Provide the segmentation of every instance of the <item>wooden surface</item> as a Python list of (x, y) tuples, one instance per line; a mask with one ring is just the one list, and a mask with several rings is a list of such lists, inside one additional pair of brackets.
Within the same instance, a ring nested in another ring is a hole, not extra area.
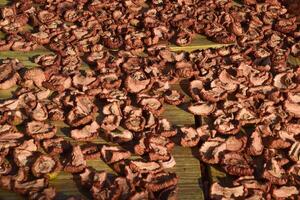
[[(200, 169), (199, 162), (192, 154), (192, 150), (189, 148), (185, 148), (177, 146), (174, 149), (173, 154), (177, 163), (175, 167), (169, 171), (175, 171), (179, 177), (179, 199), (182, 200), (186, 199), (187, 200), (203, 199), (200, 181)], [(59, 193), (59, 197), (63, 197), (65, 195), (81, 195), (85, 197), (78, 189), (72, 179), (72, 175), (62, 172), (54, 179), (50, 181), (50, 185), (54, 186)], [(165, 105), (165, 109), (164, 116), (171, 122), (179, 126), (182, 125), (194, 125), (194, 117), (185, 111), (184, 106), (180, 107)], [(47, 49), (42, 48), (33, 52), (11, 52), (13, 51), (0, 52), (0, 59), (9, 57), (18, 59), (28, 68), (34, 67), (37, 65), (30, 61), (30, 58), (36, 55), (40, 55), (50, 53)], [(197, 36), (193, 43), (187, 47), (180, 47), (171, 45), (171, 49), (174, 51), (190, 51), (212, 47), (216, 48), (222, 46), (222, 45), (214, 43), (208, 40), (203, 36)], [(88, 162), (88, 165), (100, 170), (105, 170), (112, 173), (114, 172), (101, 160), (93, 160)], [(9, 200), (22, 199), (22, 197), (18, 196), (14, 193), (2, 190), (0, 190), (0, 200)], [(10, 97), (12, 91), (17, 88), (11, 88), (13, 89), (2, 91), (0, 89), (0, 99), (5, 99)], [(224, 174), (213, 168), (211, 170), (213, 176), (213, 180), (216, 180), (220, 176), (224, 176)], [(294, 64), (300, 64), (300, 59), (291, 58), (290, 62)], [(94, 142), (101, 143), (106, 143), (102, 138)], [(5, 4), (8, 1), (0, 0), (0, 6)], [(174, 85), (175, 89), (180, 89), (180, 85)], [(4, 37), (4, 33), (0, 33), (0, 38)], [(60, 134), (65, 136), (60, 130)]]

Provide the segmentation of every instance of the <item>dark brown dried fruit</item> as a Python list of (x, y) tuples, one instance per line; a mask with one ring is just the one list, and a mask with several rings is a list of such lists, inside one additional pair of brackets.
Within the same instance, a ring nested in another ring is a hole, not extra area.
[(129, 158), (131, 156), (130, 152), (121, 149), (115, 146), (109, 146), (105, 145), (101, 147), (101, 152), (102, 158), (106, 163), (111, 164), (119, 161), (122, 160)]
[(8, 63), (2, 63), (0, 66), (1, 73), (0, 78), (0, 89), (5, 90), (3, 89), (8, 89), (16, 85), (19, 78), (19, 76), (17, 72), (16, 73), (15, 68), (12, 64)]
[(210, 190), (211, 197), (215, 199), (222, 198), (229, 198), (227, 199), (234, 198), (243, 198), (245, 197), (247, 193), (247, 189), (242, 185), (231, 187), (226, 187), (222, 186), (218, 183), (216, 181), (211, 187), (211, 192)]
[(56, 127), (50, 124), (43, 122), (36, 121), (32, 121), (28, 123), (27, 122), (26, 129), (26, 133), (33, 138), (37, 140), (41, 140), (53, 138), (56, 133)]
[(42, 146), (47, 153), (51, 155), (55, 155), (60, 154), (64, 152), (69, 149), (70, 145), (64, 138), (60, 137), (53, 137), (55, 138), (47, 139), (42, 141)]
[(45, 155), (40, 155), (35, 161), (32, 166), (32, 172), (36, 177), (40, 177), (47, 174), (60, 171), (62, 167), (59, 160), (53, 157), (52, 157)]
[(78, 173), (83, 171), (86, 167), (86, 162), (84, 158), (84, 156), (81, 150), (80, 146), (73, 146), (72, 149), (71, 153), (68, 157), (64, 164), (64, 171), (71, 173)]
[(167, 90), (164, 94), (164, 101), (169, 104), (174, 105), (178, 105), (182, 103), (183, 103), (185, 96), (176, 90)]
[(93, 123), (84, 126), (83, 128), (79, 129), (75, 129), (71, 130), (71, 136), (74, 140), (81, 141), (89, 141), (96, 138), (99, 134), (98, 135), (98, 130), (100, 127), (96, 121), (91, 122)]
[(173, 186), (177, 185), (178, 181), (178, 178), (175, 173), (169, 173), (163, 172), (155, 175), (152, 177), (150, 174), (150, 178), (149, 182), (146, 183), (146, 187), (150, 189), (151, 191), (156, 192), (170, 187)]
[(199, 142), (200, 140), (200, 136), (196, 129), (195, 129), (191, 127), (182, 127), (181, 129), (180, 127), (181, 138), (180, 142), (182, 146), (187, 147), (192, 147), (196, 146)]

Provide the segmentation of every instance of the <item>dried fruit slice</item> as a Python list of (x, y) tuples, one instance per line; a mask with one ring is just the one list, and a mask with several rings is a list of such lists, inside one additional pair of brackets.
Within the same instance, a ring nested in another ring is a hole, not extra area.
[(0, 65), (0, 69), (1, 73), (0, 78), (0, 89), (3, 90), (8, 89), (16, 85), (19, 78), (19, 74), (17, 73), (12, 65), (8, 63), (4, 63)]
[(83, 171), (86, 167), (86, 162), (84, 158), (84, 156), (81, 150), (80, 146), (76, 145), (77, 146), (73, 146), (71, 153), (69, 154), (67, 159), (64, 164), (64, 171), (71, 173), (78, 173)]
[(217, 183), (213, 183), (213, 184), (211, 187), (211, 198), (216, 198), (214, 199), (223, 198), (230, 199), (234, 198), (235, 199), (240, 198), (244, 198), (247, 194), (247, 189), (242, 185), (231, 187), (224, 187), (220, 185), (220, 184), (216, 182)]
[(51, 157), (47, 155), (40, 155), (35, 161), (33, 164), (31, 169), (34, 176), (39, 177), (46, 175), (51, 173), (60, 171), (62, 167), (59, 160), (53, 157)]
[(131, 155), (129, 151), (123, 150), (118, 147), (114, 146), (111, 146), (105, 145), (101, 147), (101, 152), (102, 158), (106, 163), (111, 164), (119, 161), (122, 160), (129, 158)]
[(190, 112), (195, 115), (206, 116), (207, 116), (213, 113), (216, 108), (216, 104), (207, 102), (197, 102), (195, 103), (191, 103), (191, 105), (189, 105), (188, 110)]
[(55, 135), (57, 130), (56, 127), (48, 123), (44, 122), (34, 121), (32, 121), (26, 124), (26, 133), (33, 138), (37, 140), (41, 140), (53, 138)]
[(79, 129), (75, 129), (71, 130), (71, 136), (74, 140), (83, 141), (89, 141), (96, 138), (99, 134), (98, 135), (98, 130), (100, 127), (96, 121), (91, 122), (93, 123), (84, 126), (83, 128)]

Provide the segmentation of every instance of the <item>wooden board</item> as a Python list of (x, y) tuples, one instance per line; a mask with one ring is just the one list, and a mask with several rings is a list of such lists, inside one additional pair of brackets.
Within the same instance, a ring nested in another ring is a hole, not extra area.
[[(169, 171), (175, 171), (179, 177), (179, 200), (185, 200), (203, 199), (203, 195), (200, 182), (200, 170), (199, 161), (193, 156), (190, 148), (185, 148), (178, 146), (176, 146), (173, 152), (177, 165)], [(76, 185), (71, 174), (64, 173), (62, 172), (54, 179), (50, 181), (50, 185), (54, 186), (59, 193), (59, 199), (62, 199), (66, 195), (81, 195), (86, 198)], [(183, 125), (194, 125), (194, 116), (186, 112), (184, 106), (179, 107), (167, 105), (165, 105), (165, 111), (163, 115), (174, 124), (178, 126)], [(28, 68), (38, 66), (31, 61), (31, 58), (37, 55), (52, 53), (44, 48), (31, 52), (16, 52), (10, 51), (0, 52), (0, 59), (7, 58), (17, 58)], [(192, 43), (186, 47), (180, 47), (173, 45), (169, 45), (173, 51), (187, 51), (189, 52), (198, 49), (203, 49), (212, 47), (216, 48), (224, 46), (207, 40), (205, 36), (198, 35)], [(104, 170), (113, 173), (112, 169), (100, 160), (88, 161), (88, 165), (100, 170)], [(22, 197), (14, 193), (0, 189), (0, 200), (13, 200), (22, 199)], [(0, 100), (9, 98), (11, 96), (11, 92), (17, 88), (11, 88), (13, 89), (2, 91), (0, 89)], [(214, 180), (225, 175), (223, 173), (214, 168), (211, 168), (211, 172)], [(290, 58), (290, 62), (294, 64), (300, 64), (300, 59)], [(0, 6), (6, 4), (7, 0), (0, 0)], [(94, 142), (101, 143), (106, 143), (102, 138)], [(174, 85), (175, 89), (181, 89), (179, 85)], [(0, 33), (0, 38), (4, 37), (4, 33)], [(59, 134), (63, 135), (61, 130)]]

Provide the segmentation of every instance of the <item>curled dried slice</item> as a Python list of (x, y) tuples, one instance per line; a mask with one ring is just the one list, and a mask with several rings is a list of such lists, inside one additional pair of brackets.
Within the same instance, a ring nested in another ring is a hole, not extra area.
[(291, 17), (293, 18), (289, 18), (283, 19), (285, 18), (280, 19), (276, 22), (275, 27), (274, 25), (275, 30), (279, 31), (283, 33), (289, 34), (290, 32), (294, 32), (297, 28), (296, 17)]
[(127, 130), (123, 130), (123, 131), (117, 133), (113, 132), (107, 132), (106, 134), (110, 140), (114, 141), (112, 142), (121, 143), (128, 142), (132, 140), (133, 138), (133, 133), (131, 131)]
[(156, 122), (157, 124), (157, 120), (153, 113), (148, 111), (145, 111), (146, 123), (145, 128), (149, 128), (151, 129), (156, 127), (157, 126)]
[(38, 179), (35, 179), (31, 181), (27, 181), (23, 182), (15, 181), (13, 186), (14, 190), (15, 191), (22, 194), (26, 194), (33, 191), (37, 192), (48, 186), (48, 179), (46, 178), (42, 178)]
[(25, 38), (30, 41), (32, 41), (36, 43), (41, 45), (45, 45), (49, 43), (50, 42), (50, 38), (49, 34), (45, 32), (41, 32), (33, 33), (26, 32), (25, 34)]
[(177, 133), (177, 132), (173, 127), (172, 125), (167, 119), (163, 118), (158, 121), (157, 132), (161, 135), (165, 137), (172, 137), (176, 135)]
[(52, 200), (50, 199), (55, 199), (56, 195), (57, 195), (56, 191), (54, 187), (48, 187), (46, 188), (41, 191), (35, 192), (37, 191), (30, 191), (28, 196), (30, 200), (34, 200), (47, 199)]
[(256, 124), (260, 122), (261, 121), (255, 112), (249, 109), (243, 108), (239, 110), (236, 115), (236, 119), (243, 125), (252, 124)]
[(49, 54), (47, 55), (43, 55), (37, 56), (34, 60), (34, 62), (44, 67), (49, 67), (54, 66), (58, 67), (61, 61), (61, 57), (59, 55), (55, 55)]
[(247, 144), (247, 138), (248, 137), (244, 136), (238, 135), (240, 136), (231, 136), (226, 139), (224, 145), (225, 143), (226, 149), (227, 151), (236, 152), (242, 152), (245, 148)]
[(100, 159), (101, 155), (100, 149), (99, 145), (90, 143), (86, 143), (88, 144), (85, 144), (81, 146), (82, 152), (84, 156), (84, 157), (86, 160), (95, 159)]
[(174, 143), (168, 138), (161, 136), (157, 135), (153, 135), (145, 139), (145, 144), (148, 151), (148, 155), (150, 160), (153, 161), (165, 161), (170, 160), (170, 153), (174, 146)]
[(39, 68), (31, 68), (33, 69), (28, 69), (24, 74), (23, 79), (32, 81), (36, 86), (41, 87), (43, 82), (47, 79), (46, 78), (45, 74), (43, 70)]
[(223, 167), (227, 173), (231, 175), (242, 176), (250, 176), (252, 175), (254, 171), (247, 161), (241, 154), (235, 153), (226, 153), (222, 159), (222, 164), (224, 165)]
[(212, 184), (210, 194), (211, 194), (211, 198), (216, 199), (222, 198), (231, 199), (245, 198), (247, 194), (247, 189), (242, 185), (231, 187), (225, 187), (216, 182)]
[(210, 38), (215, 42), (223, 44), (227, 44), (234, 43), (236, 40), (236, 36), (234, 34), (224, 31), (220, 31), (222, 32), (219, 32), (215, 34)]
[(186, 60), (180, 59), (180, 61), (177, 61), (175, 65), (176, 70), (175, 72), (177, 76), (176, 75), (175, 79), (171, 81), (173, 82), (173, 81), (175, 82), (176, 81), (176, 77), (179, 76), (177, 77), (184, 78), (189, 78), (194, 76), (197, 72), (194, 71), (193, 64), (192, 62)]
[(258, 129), (254, 131), (251, 135), (249, 145), (249, 151), (250, 155), (254, 156), (258, 156), (262, 154), (263, 153), (264, 145), (263, 143), (261, 134), (259, 130)]
[(120, 81), (119, 75), (118, 75), (114, 73), (105, 73), (107, 74), (103, 74), (99, 79), (101, 83), (101, 86), (106, 89), (110, 90), (111, 89), (116, 89), (120, 88), (122, 81), (121, 79)]
[(279, 161), (275, 158), (273, 158), (269, 161), (268, 161), (266, 165), (263, 173), (263, 177), (268, 180), (272, 183), (278, 185), (285, 185), (288, 181), (287, 174), (283, 168), (282, 167), (280, 161)]
[(55, 13), (52, 12), (47, 10), (43, 10), (39, 12), (37, 16), (38, 18), (41, 23), (45, 23), (45, 24), (53, 22), (55, 19), (56, 21), (57, 15), (56, 17)]
[(198, 102), (194, 103), (190, 103), (192, 104), (190, 106), (189, 104), (188, 111), (195, 115), (205, 116), (209, 115), (214, 112), (214, 111), (216, 108), (216, 104), (207, 102)]
[(183, 103), (185, 96), (181, 93), (176, 90), (167, 90), (164, 94), (164, 101), (169, 104), (174, 105), (181, 105), (179, 104)]
[(273, 85), (278, 88), (282, 90), (291, 90), (296, 87), (297, 87), (297, 83), (296, 83), (293, 81), (294, 75), (293, 73), (289, 73), (285, 72), (286, 73), (278, 73), (274, 78), (274, 83)]
[(64, 121), (65, 119), (64, 112), (62, 108), (58, 105), (54, 103), (52, 104), (48, 104), (46, 105), (47, 107), (49, 118), (52, 121)]
[(9, 51), (11, 48), (13, 44), (13, 42), (11, 41), (4, 40), (0, 40), (0, 51)]
[(199, 151), (200, 159), (207, 163), (212, 164), (218, 164), (220, 161), (220, 154), (224, 151), (226, 150), (226, 144), (224, 143), (225, 141), (224, 139), (216, 137), (217, 138), (210, 139), (203, 143), (200, 148)]
[(43, 148), (48, 154), (53, 155), (61, 154), (62, 153), (69, 149), (70, 145), (64, 138), (60, 137), (53, 137), (55, 138), (47, 139), (42, 141), (42, 146)]
[(201, 91), (203, 88), (203, 82), (200, 80), (194, 80), (190, 82), (189, 85), (189, 92), (192, 98), (196, 101), (200, 101), (201, 99)]
[(31, 169), (34, 176), (39, 177), (46, 175), (50, 173), (56, 172), (60, 171), (62, 167), (59, 160), (53, 157), (46, 155), (40, 155), (35, 161), (33, 164)]
[(300, 142), (294, 142), (292, 146), (290, 148), (289, 153), (289, 157), (296, 162), (299, 162), (300, 158)]
[(150, 79), (141, 71), (137, 71), (127, 75), (127, 76), (125, 80), (125, 86), (128, 92), (134, 93), (138, 93), (146, 90), (146, 89), (151, 87), (151, 79)]
[(2, 163), (0, 165), (0, 174), (1, 176), (9, 174), (12, 170), (12, 166), (10, 162), (9, 161), (5, 159), (6, 160), (1, 161)]
[(296, 57), (300, 57), (300, 42), (297, 43), (292, 45), (294, 46), (291, 47), (291, 54)]
[(33, 139), (29, 140), (25, 140), (21, 145), (14, 149), (14, 160), (16, 164), (20, 167), (23, 167), (30, 166), (37, 152), (38, 148)]
[(18, 131), (17, 128), (11, 125), (7, 124), (2, 124), (4, 125), (0, 125), (0, 141), (3, 142), (16, 141), (22, 138), (23, 138), (24, 134)]
[(272, 137), (268, 137), (265, 140), (266, 147), (267, 146), (271, 149), (286, 149), (290, 147), (291, 145), (291, 143), (280, 138)]
[(219, 132), (223, 134), (224, 134), (228, 135), (233, 134), (231, 135), (236, 134), (240, 131), (241, 127), (241, 123), (232, 116), (220, 115), (214, 122), (215, 129)]
[(74, 22), (78, 20), (80, 16), (78, 14), (76, 11), (77, 10), (68, 10), (64, 13), (64, 17), (65, 21), (70, 22)]
[(233, 181), (233, 185), (236, 186), (242, 185), (249, 191), (254, 191), (258, 190), (265, 193), (269, 192), (270, 188), (271, 188), (271, 184), (269, 183), (265, 183), (257, 180), (256, 181), (254, 176), (242, 176), (244, 177), (239, 177), (239, 178)]
[(72, 127), (77, 127), (88, 124), (89, 123), (93, 121), (95, 117), (94, 115), (97, 109), (93, 104), (92, 102), (83, 102), (83, 103), (80, 107), (78, 106), (72, 109), (67, 115), (66, 122)]
[(156, 173), (162, 171), (161, 165), (158, 163), (153, 161), (147, 162), (149, 161), (139, 160), (131, 160), (129, 164), (130, 169), (134, 171), (134, 172), (145, 173)]
[(107, 36), (103, 38), (103, 42), (104, 46), (105, 46), (112, 49), (117, 49), (123, 46), (123, 41), (124, 39), (120, 36)]
[(33, 138), (37, 140), (41, 140), (53, 138), (56, 133), (57, 130), (56, 127), (48, 123), (44, 122), (34, 121), (32, 121), (26, 124), (26, 133)]
[(288, 100), (291, 102), (296, 103), (300, 103), (300, 92), (298, 93), (294, 93), (290, 92), (286, 95), (288, 96)]
[(58, 91), (61, 92), (71, 87), (72, 83), (72, 79), (68, 76), (60, 74), (53, 74), (47, 81), (43, 82), (43, 85), (44, 87), (54, 91)]
[[(205, 100), (211, 102), (217, 102), (226, 99), (226, 98), (228, 94), (225, 88), (216, 85), (216, 87), (212, 87), (211, 89), (202, 89), (201, 92), (201, 97)], [(234, 91), (236, 89), (236, 85), (234, 84), (229, 84), (230, 88), (229, 89)], [(217, 83), (217, 81), (213, 82), (216, 83)], [(232, 86), (234, 87), (231, 87)]]
[(178, 33), (177, 32), (176, 39), (176, 44), (180, 46), (184, 46), (189, 45), (192, 41), (192, 34), (187, 31), (182, 31)]
[[(95, 175), (95, 171), (91, 168), (85, 168), (82, 172), (78, 174), (79, 179), (81, 186), (87, 189), (90, 189), (92, 187), (94, 175)], [(106, 180), (106, 177), (105, 178)]]
[(104, 145), (103, 147), (102, 145), (101, 152), (102, 158), (106, 163), (111, 164), (117, 162), (121, 160), (128, 159), (131, 155), (129, 151), (123, 150), (118, 147), (114, 146), (110, 146)]
[(15, 41), (12, 45), (11, 49), (14, 51), (18, 51), (25, 52), (32, 51), (36, 49), (37, 49), (38, 46), (37, 43), (33, 42), (22, 41), (22, 40), (20, 41)]
[(111, 103), (110, 103), (104, 106), (102, 110), (102, 111), (104, 115), (108, 115), (112, 114), (115, 115), (122, 116), (122, 113), (120, 107), (120, 103), (116, 101)]
[(73, 146), (71, 153), (69, 154), (67, 159), (64, 164), (64, 171), (71, 173), (78, 173), (82, 171), (86, 168), (86, 162), (84, 158), (84, 156), (81, 150), (80, 146), (76, 145), (78, 146)]
[(134, 151), (135, 154), (140, 155), (144, 155), (146, 152), (145, 138), (143, 137), (141, 138), (135, 143), (133, 147)]
[(155, 192), (160, 191), (164, 189), (168, 188), (172, 186), (176, 186), (178, 182), (178, 178), (176, 174), (174, 173), (160, 172), (162, 173), (159, 173), (150, 178), (149, 182), (146, 183), (146, 187), (151, 191)]
[(1, 14), (2, 18), (5, 18), (15, 16), (17, 13), (16, 7), (13, 5), (11, 6), (9, 6), (1, 8)]
[(72, 83), (76, 88), (81, 89), (84, 91), (89, 89), (93, 88), (93, 87), (98, 85), (98, 81), (96, 77), (91, 75), (83, 75), (79, 73), (78, 73), (74, 75), (72, 79)]
[(111, 114), (106, 116), (105, 116), (101, 124), (101, 128), (108, 132), (110, 132), (116, 130), (120, 125), (122, 118), (121, 116)]
[(288, 173), (290, 177), (290, 179), (292, 183), (292, 184), (296, 184), (299, 185), (300, 181), (299, 172), (300, 174), (300, 165), (296, 163), (296, 164), (293, 165), (289, 168)]
[(274, 188), (272, 191), (272, 197), (276, 199), (284, 199), (295, 198), (299, 196), (299, 191), (297, 187), (293, 186), (282, 186), (278, 188)]
[(146, 121), (144, 117), (140, 116), (130, 116), (126, 118), (124, 124), (127, 129), (131, 131), (138, 132), (143, 131), (145, 127)]
[(91, 122), (93, 123), (84, 126), (83, 128), (79, 129), (73, 129), (71, 132), (71, 137), (76, 140), (81, 141), (88, 141), (96, 138), (99, 134), (98, 135), (98, 130), (100, 127), (96, 121)]
[(8, 63), (4, 63), (0, 65), (0, 72), (1, 70), (0, 79), (0, 89), (5, 90), (3, 89), (8, 89), (16, 85), (19, 78), (19, 74), (17, 73), (12, 65)]
[(38, 102), (37, 102), (36, 106), (29, 112), (29, 114), (33, 120), (39, 121), (43, 121), (47, 119), (48, 119), (48, 112), (46, 108), (42, 103)]
[(195, 129), (191, 127), (184, 127), (180, 128), (181, 137), (180, 140), (180, 144), (185, 147), (192, 147), (196, 146), (199, 142), (200, 140), (200, 136), (196, 129)]
[(171, 155), (169, 159), (170, 160), (163, 161), (159, 161), (160, 165), (165, 169), (169, 168), (173, 168), (176, 164), (176, 162), (173, 156)]
[(152, 98), (150, 97), (148, 98), (142, 98), (139, 103), (144, 109), (149, 111), (156, 115), (160, 115), (163, 111), (163, 108), (162, 104), (160, 100), (156, 98)]
[(300, 103), (294, 103), (287, 100), (284, 103), (284, 107), (287, 112), (292, 116), (296, 118), (300, 118)]

